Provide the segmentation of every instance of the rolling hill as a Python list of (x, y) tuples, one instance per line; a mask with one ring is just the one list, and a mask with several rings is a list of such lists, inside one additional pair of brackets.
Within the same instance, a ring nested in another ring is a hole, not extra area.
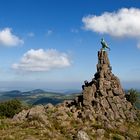
[(55, 104), (53, 105), (60, 103), (65, 100), (70, 99), (72, 99), (79, 94), (81, 93), (72, 93), (67, 94), (54, 92), (50, 92), (39, 89), (36, 89), (34, 90), (23, 92), (22, 92), (18, 90), (14, 90), (10, 91), (0, 92), (0, 102), (2, 102), (8, 100), (13, 99), (15, 98), (20, 100), (25, 103), (33, 105), (41, 104), (45, 104), (50, 103)]

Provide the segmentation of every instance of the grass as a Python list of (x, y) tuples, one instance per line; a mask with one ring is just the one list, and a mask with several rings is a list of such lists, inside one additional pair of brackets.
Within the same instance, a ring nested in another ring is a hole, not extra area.
[(122, 136), (118, 135), (119, 134), (115, 134), (112, 136), (112, 140), (123, 140)]
[[(25, 121), (22, 123), (13, 122), (9, 119), (1, 119), (0, 122), (0, 140), (23, 140), (28, 138), (29, 139), (33, 139), (45, 140), (45, 138), (51, 139), (66, 140), (64, 139), (70, 140), (78, 133), (76, 132), (82, 129), (86, 129), (85, 131), (87, 132), (91, 139), (91, 140), (95, 138), (96, 138), (96, 130), (99, 129), (104, 129), (105, 131), (104, 139), (107, 140), (105, 139), (120, 140), (127, 136), (131, 138), (132, 139), (138, 139), (140, 135), (140, 125), (138, 124), (136, 125), (131, 123), (127, 124), (128, 130), (127, 132), (123, 133), (118, 130), (120, 129), (108, 129), (104, 128), (100, 125), (94, 124), (92, 124), (87, 127), (87, 125), (83, 123), (81, 123), (73, 119), (74, 118), (69, 119), (70, 123), (67, 127), (62, 126), (60, 122), (54, 118), (52, 118), (51, 122), (50, 120), (51, 126), (52, 127), (43, 127), (40, 125), (36, 125), (36, 122), (41, 123), (40, 120), (33, 119), (32, 121)], [(136, 136), (133, 134), (136, 130), (138, 136)], [(93, 134), (92, 135), (92, 130), (95, 130), (95, 133)]]

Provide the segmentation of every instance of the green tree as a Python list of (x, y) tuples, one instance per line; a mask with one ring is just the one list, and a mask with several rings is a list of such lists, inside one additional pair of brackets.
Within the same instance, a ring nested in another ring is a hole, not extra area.
[(18, 100), (16, 99), (12, 99), (14, 100), (11, 100), (0, 103), (0, 116), (3, 117), (13, 117), (13, 116), (21, 111), (23, 106), (22, 107), (22, 103)]
[(138, 94), (139, 94), (137, 90), (132, 88), (130, 89), (129, 89), (126, 95), (126, 99), (130, 102), (131, 102), (131, 103), (134, 107), (136, 103), (137, 102), (139, 101)]

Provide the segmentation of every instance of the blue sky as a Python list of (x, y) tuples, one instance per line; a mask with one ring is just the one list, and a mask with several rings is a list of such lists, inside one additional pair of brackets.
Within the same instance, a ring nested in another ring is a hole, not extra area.
[(23, 89), (23, 90), (39, 88), (50, 89), (81, 89), (81, 86), (84, 80), (91, 80), (96, 72), (97, 56), (97, 51), (101, 48), (100, 40), (103, 36), (111, 49), (109, 56), (111, 64), (113, 68), (112, 72), (118, 76), (125, 88), (139, 88), (140, 82), (140, 6), (140, 2), (136, 0), (100, 0), (96, 1), (90, 0), (0, 0), (0, 84), (0, 90), (15, 89)]

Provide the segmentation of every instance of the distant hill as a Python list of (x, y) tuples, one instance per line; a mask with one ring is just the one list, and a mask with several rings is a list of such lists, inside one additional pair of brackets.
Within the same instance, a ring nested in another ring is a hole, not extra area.
[(30, 91), (30, 93), (45, 93), (45, 91), (41, 89), (37, 89)]
[(11, 91), (1, 92), (1, 95), (4, 96), (12, 97), (13, 98), (21, 96), (22, 92), (18, 90), (13, 90)]
[(63, 100), (64, 99), (51, 98), (45, 97), (43, 98), (42, 98), (34, 102), (33, 105), (43, 104), (47, 104), (50, 103), (54, 105), (55, 105), (62, 102)]
[(65, 100), (68, 99), (73, 99), (77, 94), (81, 94), (79, 93), (71, 93), (70, 95), (70, 91), (65, 94), (66, 93), (61, 93), (53, 92), (45, 91), (41, 89), (37, 89), (33, 90), (24, 92), (22, 92), (18, 90), (14, 90), (10, 91), (0, 92), (0, 102), (16, 98), (28, 104), (35, 105), (40, 104), (44, 104), (51, 103), (55, 105), (56, 104), (60, 103)]

